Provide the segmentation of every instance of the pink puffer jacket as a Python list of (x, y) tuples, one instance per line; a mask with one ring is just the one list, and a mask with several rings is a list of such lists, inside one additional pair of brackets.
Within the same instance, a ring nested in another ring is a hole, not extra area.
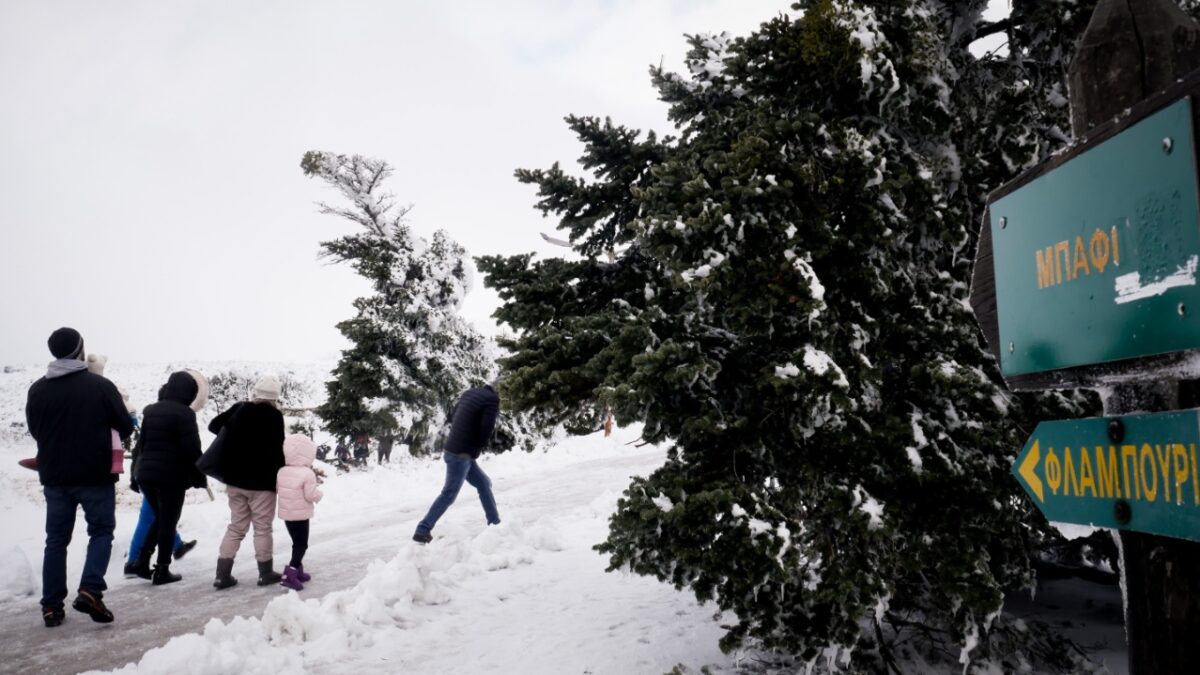
[(317, 486), (316, 476), (311, 467), (316, 453), (316, 447), (308, 437), (300, 434), (293, 434), (285, 437), (283, 449), (286, 465), (279, 469), (277, 476), (278, 514), (281, 519), (287, 521), (307, 520), (313, 517), (314, 511), (313, 505), (321, 499), (322, 493)]

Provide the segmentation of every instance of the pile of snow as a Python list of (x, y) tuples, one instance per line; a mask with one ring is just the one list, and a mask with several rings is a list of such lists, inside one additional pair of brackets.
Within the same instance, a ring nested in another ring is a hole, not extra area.
[(303, 672), (344, 663), (348, 656), (378, 646), (387, 647), (399, 639), (399, 632), (422, 620), (416, 611), (420, 606), (446, 604), (462, 581), (485, 572), (532, 564), (538, 551), (559, 551), (564, 544), (556, 525), (544, 518), (528, 526), (506, 522), (468, 538), (440, 538), (429, 546), (408, 546), (389, 562), (373, 562), (364, 579), (352, 588), (328, 594), (320, 600), (304, 600), (294, 591), (271, 601), (261, 619), (237, 617), (228, 623), (210, 620), (202, 635), (192, 634), (173, 638), (165, 646), (148, 651), (141, 661), (114, 672), (123, 673), (189, 672), (194, 674), (248, 672)]
[(37, 591), (38, 587), (31, 564), (21, 549), (14, 545), (0, 545), (0, 602), (33, 594)]

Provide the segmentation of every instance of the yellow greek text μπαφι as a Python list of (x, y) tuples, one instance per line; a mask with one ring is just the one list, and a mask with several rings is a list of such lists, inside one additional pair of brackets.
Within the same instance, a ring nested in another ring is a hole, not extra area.
[(1118, 229), (1115, 225), (1109, 230), (1097, 229), (1086, 239), (1081, 234), (1072, 240), (1063, 240), (1034, 250), (1037, 288), (1045, 289), (1078, 279), (1082, 276), (1091, 276), (1093, 270), (1098, 274), (1103, 274), (1110, 265), (1115, 268), (1119, 266), (1119, 253)]

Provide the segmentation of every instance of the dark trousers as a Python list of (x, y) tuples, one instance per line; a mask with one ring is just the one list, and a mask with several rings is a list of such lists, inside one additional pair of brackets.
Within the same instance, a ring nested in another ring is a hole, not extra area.
[(100, 597), (107, 588), (104, 578), (110, 559), (115, 523), (115, 488), (112, 484), (101, 486), (43, 486), (47, 508), (45, 528), (46, 536), (43, 563), (43, 594), (40, 605), (45, 608), (62, 608), (67, 593), (66, 578), (67, 547), (71, 540), (78, 506), (83, 506), (89, 539), (83, 572), (79, 588)]
[(310, 524), (310, 520), (301, 520), (299, 521), (285, 521), (285, 526), (292, 541), (292, 553), (289, 565), (292, 567), (300, 567), (308, 547)]
[(150, 527), (144, 547), (158, 546), (157, 559), (158, 565), (164, 568), (169, 567), (173, 551), (176, 528), (182, 511), (187, 487), (143, 482), (141, 488), (145, 497), (149, 502), (155, 514), (155, 521)]
[(487, 524), (499, 524), (500, 520), (493, 492), (490, 479), (471, 456), (454, 452), (444, 451), (443, 458), (446, 465), (446, 476), (443, 488), (425, 516), (418, 524), (415, 532), (429, 534), (436, 523), (455, 500), (464, 482), (468, 483), (477, 489), (485, 514)]

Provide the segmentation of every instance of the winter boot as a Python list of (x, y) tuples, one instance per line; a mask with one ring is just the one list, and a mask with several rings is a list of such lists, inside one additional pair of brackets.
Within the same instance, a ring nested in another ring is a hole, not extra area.
[(273, 570), (273, 560), (258, 562), (259, 578), (258, 576), (257, 586), (264, 586), (273, 585), (280, 582), (283, 578), (281, 574)]
[(180, 581), (182, 576), (178, 574), (174, 574), (170, 572), (168, 564), (160, 562), (154, 569), (152, 576), (152, 585), (163, 585)]
[(432, 541), (432, 537), (431, 533), (427, 532), (421, 532), (419, 531), (414, 533), (412, 539), (417, 542), (422, 544), (426, 544)]
[(302, 564), (295, 566), (297, 573), (297, 577), (302, 583), (306, 583), (311, 581), (311, 575), (305, 572), (304, 568)]
[(281, 586), (297, 591), (301, 591), (304, 587), (299, 578), (297, 568), (290, 566), (285, 566), (282, 580), (280, 583)]
[(217, 564), (216, 577), (213, 586), (219, 590), (234, 586), (238, 583), (237, 579), (231, 576), (232, 567), (234, 562), (232, 558), (219, 558)]
[(148, 580), (152, 578), (152, 570), (150, 565), (150, 561), (154, 552), (154, 548), (143, 547), (135, 562), (125, 564), (124, 569), (125, 578), (130, 578), (137, 577)]

